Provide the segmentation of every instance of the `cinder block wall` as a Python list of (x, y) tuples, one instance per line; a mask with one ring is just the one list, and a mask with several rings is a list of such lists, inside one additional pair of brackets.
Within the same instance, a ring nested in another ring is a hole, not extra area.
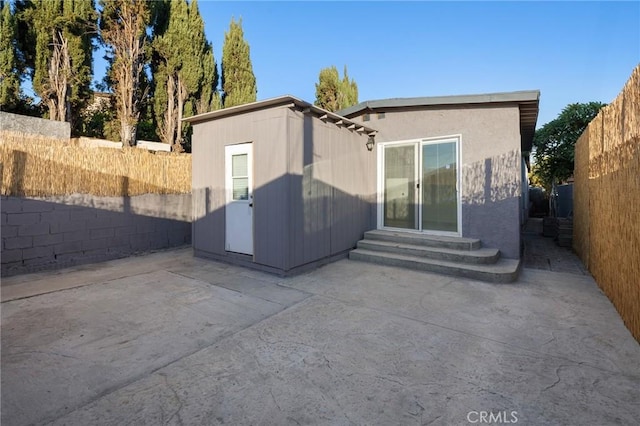
[(147, 195), (134, 197), (106, 197), (78, 196), (38, 199), (11, 197), (2, 197), (0, 201), (1, 213), (1, 276), (7, 276), (108, 260), (148, 251), (191, 244), (191, 194), (169, 195)]
[(66, 140), (70, 138), (70, 123), (10, 113), (0, 111), (0, 129), (6, 131), (38, 135), (50, 138), (56, 138)]

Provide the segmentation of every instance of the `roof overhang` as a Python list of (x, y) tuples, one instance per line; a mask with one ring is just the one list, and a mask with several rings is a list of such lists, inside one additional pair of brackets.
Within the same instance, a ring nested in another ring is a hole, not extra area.
[(290, 95), (281, 96), (228, 108), (213, 111), (185, 118), (181, 121), (195, 124), (264, 109), (276, 107), (286, 107), (298, 110), (305, 114), (311, 114), (326, 122), (331, 122), (339, 126), (345, 127), (351, 130), (366, 134), (371, 136), (375, 135), (377, 131), (345, 117), (318, 107), (312, 104)]
[(535, 90), (536, 95), (534, 99), (520, 100), (518, 102), (520, 114), (520, 131), (522, 143), (521, 147), (523, 154), (531, 152), (539, 110), (539, 100), (540, 92)]
[(518, 105), (520, 113), (520, 123), (521, 149), (524, 154), (531, 151), (539, 109), (540, 90), (535, 90), (468, 95), (402, 98), (395, 98), (379, 100), (367, 101), (342, 110), (336, 113), (349, 118), (353, 118), (367, 112), (416, 109), (435, 107), (442, 107), (487, 106), (499, 104)]

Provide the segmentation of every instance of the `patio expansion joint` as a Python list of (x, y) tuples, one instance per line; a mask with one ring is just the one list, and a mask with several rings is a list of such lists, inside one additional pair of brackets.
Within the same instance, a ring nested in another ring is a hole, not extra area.
[[(125, 278), (129, 278), (147, 274), (155, 271), (145, 271), (131, 274), (123, 272), (112, 277), (107, 277), (91, 282), (76, 284), (66, 287), (51, 288), (47, 290), (15, 297), (10, 297), (6, 299), (3, 298), (0, 303), (5, 303), (15, 301), (22, 300), (49, 294), (73, 290), (96, 285), (103, 285)], [(24, 283), (17, 284), (12, 284), (9, 286), (17, 286), (24, 285)], [(47, 281), (44, 277), (36, 281)]]
[[(214, 283), (195, 277), (186, 274), (182, 272), (166, 270), (167, 272), (184, 278), (202, 283), (209, 286), (214, 286), (240, 294), (265, 301), (282, 306), (285, 308), (292, 306), (249, 293), (224, 285), (224, 283)], [(255, 278), (253, 278), (268, 285), (276, 286), (284, 289), (296, 291), (305, 295), (305, 297), (296, 303), (298, 303), (314, 295), (313, 293), (287, 286), (281, 283), (273, 283)]]
[[(200, 347), (169, 362), (133, 377), (126, 381), (108, 388), (88, 400), (76, 405), (66, 412), (55, 414), (41, 420), (41, 424), (48, 424), (65, 417), (111, 394), (116, 392), (157, 373), (166, 379), (166, 375), (161, 373), (162, 370), (172, 365), (196, 354), (220, 344), (233, 336), (260, 324), (265, 321), (271, 318), (282, 314), (301, 303), (305, 302), (316, 295), (311, 296), (264, 317), (258, 321), (254, 322), (236, 330), (230, 331), (221, 335), (216, 339), (207, 345)], [(171, 386), (167, 386), (172, 390)]]

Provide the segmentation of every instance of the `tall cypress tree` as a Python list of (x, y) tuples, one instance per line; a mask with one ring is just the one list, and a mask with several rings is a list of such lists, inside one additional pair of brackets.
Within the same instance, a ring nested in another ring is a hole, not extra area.
[(358, 103), (358, 88), (356, 83), (354, 79), (349, 79), (347, 70), (347, 66), (345, 64), (344, 69), (343, 78), (340, 85), (339, 110), (349, 107)]
[(68, 38), (71, 67), (71, 82), (68, 100), (70, 108), (68, 117), (73, 131), (77, 132), (80, 127), (81, 115), (92, 98), (93, 92), (90, 87), (93, 76), (93, 57), (94, 43), (97, 38), (97, 26), (98, 16), (95, 6), (95, 0), (75, 0), (71, 2), (66, 0), (63, 14), (76, 22), (67, 26), (66, 33)]
[(319, 80), (316, 84), (316, 99), (314, 104), (331, 112), (339, 110), (338, 95), (340, 88), (340, 81), (338, 72), (335, 66), (321, 69), (319, 75)]
[(11, 12), (11, 7), (8, 1), (2, 1), (0, 4), (0, 102), (0, 110), (5, 111), (16, 111), (19, 109), (21, 92), (20, 89), (19, 64), (17, 52), (16, 38), (17, 36), (15, 15)]
[(178, 125), (177, 118), (177, 103), (176, 99), (177, 87), (175, 74), (179, 57), (178, 47), (179, 37), (176, 30), (179, 25), (184, 25), (186, 16), (186, 6), (182, 0), (175, 1), (168, 0), (155, 3), (153, 40), (152, 44), (153, 52), (153, 59), (151, 65), (154, 90), (153, 96), (154, 102), (154, 113), (158, 127), (158, 135), (163, 142), (172, 146), (175, 142)]
[(348, 107), (358, 103), (358, 89), (355, 80), (349, 79), (346, 65), (345, 64), (343, 77), (341, 80), (336, 66), (322, 69), (319, 74), (319, 80), (316, 84), (316, 96), (315, 105), (330, 111), (337, 111)]
[(221, 108), (221, 99), (218, 90), (218, 86), (219, 76), (216, 62), (214, 57), (213, 46), (208, 42), (203, 54), (202, 60), (203, 68), (203, 78), (200, 92), (196, 96), (194, 101), (195, 107), (195, 113), (199, 114), (219, 109)]
[(256, 101), (257, 95), (256, 79), (254, 75), (250, 58), (250, 51), (249, 44), (245, 41), (243, 31), (241, 18), (237, 23), (233, 18), (230, 24), (229, 31), (225, 33), (222, 62), (222, 101), (225, 108), (252, 102)]
[[(212, 49), (205, 35), (204, 22), (200, 13), (197, 0), (191, 0), (189, 4), (186, 36), (189, 41), (188, 47), (183, 53), (182, 67), (178, 73), (179, 89), (179, 115), (178, 119), (180, 123), (184, 115), (193, 115), (197, 98), (195, 97), (201, 94), (206, 77), (205, 72), (208, 66), (205, 62), (207, 59), (207, 49), (211, 51), (211, 60), (213, 62)], [(181, 132), (178, 136), (180, 140), (184, 140), (186, 124), (181, 127)]]
[(154, 108), (160, 136), (163, 142), (171, 144), (174, 150), (180, 151), (183, 133), (181, 120), (184, 114), (192, 114), (195, 95), (201, 91), (204, 78), (205, 58), (208, 45), (204, 33), (204, 23), (198, 9), (197, 1), (193, 0), (189, 4), (184, 0), (172, 0), (164, 4), (164, 9), (168, 14), (168, 20), (156, 20), (153, 45), (154, 51), (153, 71), (155, 83)]
[(120, 125), (120, 138), (123, 144), (131, 146), (135, 144), (140, 114), (146, 94), (143, 75), (146, 64), (145, 50), (147, 42), (146, 29), (150, 22), (150, 4), (144, 0), (100, 0), (101, 7), (100, 22), (101, 35), (107, 50), (107, 58), (110, 64), (107, 74), (107, 78), (115, 96), (116, 115)]
[(28, 22), (31, 34), (29, 39), (35, 41), (28, 47), (33, 50), (25, 55), (29, 60), (29, 66), (32, 71), (32, 80), (34, 91), (47, 106), (50, 119), (60, 121), (70, 121), (73, 129), (81, 112), (91, 96), (90, 86), (92, 75), (92, 63), (93, 41), (96, 35), (96, 16), (94, 0), (76, 0), (72, 1), (56, 0), (27, 0), (22, 4), (24, 19)]

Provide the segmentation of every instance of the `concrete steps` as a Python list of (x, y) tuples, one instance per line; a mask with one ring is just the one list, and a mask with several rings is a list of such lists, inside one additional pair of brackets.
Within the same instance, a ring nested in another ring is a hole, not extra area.
[(474, 250), (462, 250), (443, 248), (425, 246), (399, 243), (387, 241), (369, 240), (365, 240), (358, 241), (357, 248), (372, 251), (394, 253), (433, 259), (475, 264), (491, 264), (497, 262), (500, 256), (499, 250), (490, 248), (482, 248)]
[(497, 283), (504, 283), (513, 282), (518, 276), (520, 265), (520, 260), (502, 259), (498, 249), (488, 248), (482, 248), (480, 240), (467, 238), (434, 236), (421, 234), (379, 230), (366, 232), (363, 240), (359, 241), (356, 249), (350, 252), (349, 258), (353, 260), (365, 261), (373, 263), (451, 275)]
[(481, 248), (481, 243), (479, 239), (464, 238), (458, 237), (438, 236), (415, 233), (380, 230), (366, 231), (364, 235), (365, 240), (375, 240), (432, 247), (445, 248), (461, 250), (471, 250)]

